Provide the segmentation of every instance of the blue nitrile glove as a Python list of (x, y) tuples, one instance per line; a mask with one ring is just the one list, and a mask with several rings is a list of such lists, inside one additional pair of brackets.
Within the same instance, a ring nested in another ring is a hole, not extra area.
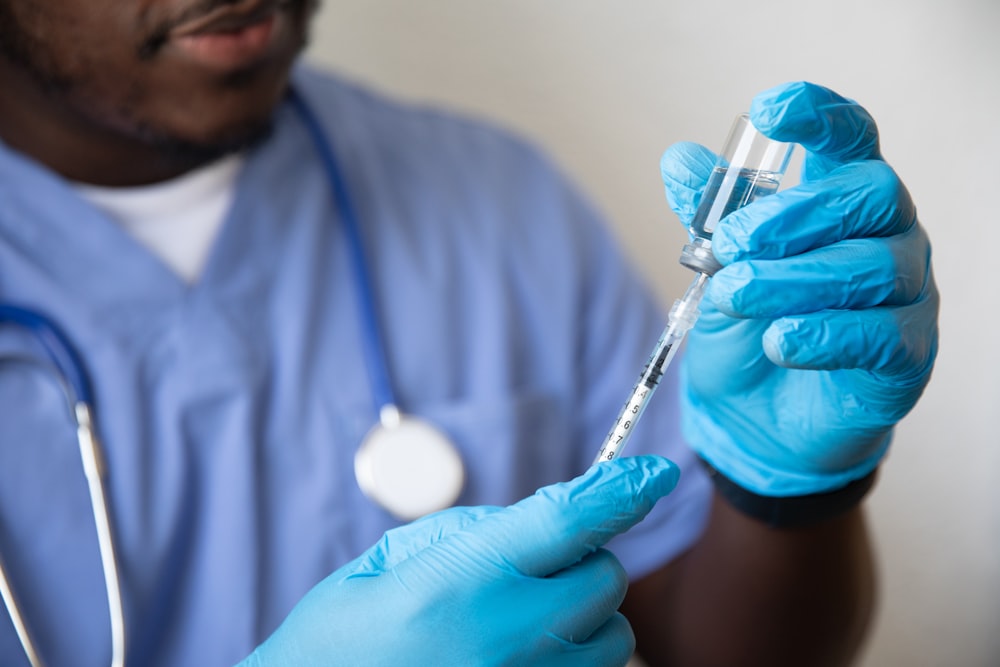
[[(929, 380), (937, 348), (938, 295), (931, 272), (931, 249), (908, 192), (881, 157), (875, 122), (862, 107), (824, 88), (806, 83), (793, 83), (771, 89), (755, 97), (749, 116), (759, 131), (776, 140), (799, 143), (807, 152), (800, 185), (758, 200), (724, 218), (714, 231), (711, 249), (724, 268), (711, 279), (699, 324), (691, 331), (682, 369), (683, 433), (691, 445), (718, 471), (745, 489), (764, 496), (799, 496), (834, 490), (873, 471), (887, 451), (894, 425), (912, 409)], [(716, 159), (713, 153), (696, 144), (682, 143), (669, 148), (660, 166), (672, 208), (688, 224)]]
[(635, 645), (629, 623), (616, 611), (626, 592), (626, 574), (614, 555), (598, 547), (640, 521), (660, 498), (671, 491), (679, 478), (676, 466), (659, 456), (625, 458), (596, 466), (573, 481), (545, 487), (532, 496), (507, 508), (485, 507), (448, 509), (386, 533), (380, 542), (313, 588), (292, 611), (278, 630), (242, 663), (240, 667), (341, 665), (466, 667), (470, 665), (625, 665)]

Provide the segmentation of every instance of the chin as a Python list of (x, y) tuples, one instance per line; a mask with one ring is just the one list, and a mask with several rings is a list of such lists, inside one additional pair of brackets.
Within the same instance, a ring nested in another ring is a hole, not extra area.
[(143, 140), (165, 158), (186, 162), (199, 163), (207, 162), (230, 153), (250, 148), (268, 138), (273, 130), (272, 115), (260, 118), (244, 119), (237, 123), (231, 123), (209, 131), (203, 130), (197, 134), (142, 128)]
[(141, 139), (164, 151), (178, 156), (210, 158), (245, 148), (264, 140), (270, 134), (275, 109), (280, 105), (287, 92), (289, 67), (275, 68), (268, 72), (233, 73), (221, 83), (200, 89), (192, 89), (187, 96), (152, 100), (147, 114), (136, 114), (132, 116)]

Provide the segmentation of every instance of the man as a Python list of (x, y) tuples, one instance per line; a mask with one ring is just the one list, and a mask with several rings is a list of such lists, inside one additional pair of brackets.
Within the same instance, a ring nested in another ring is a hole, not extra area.
[[(627, 453), (643, 455), (597, 467), (566, 485), (546, 486), (584, 471), (663, 322), (587, 207), (531, 149), (489, 128), (424, 110), (406, 109), (309, 70), (291, 70), (315, 8), (310, 1), (0, 0), (0, 299), (34, 307), (58, 320), (83, 353), (96, 388), (125, 601), (128, 660), (136, 664), (228, 664), (254, 651), (247, 664), (622, 664), (633, 644), (651, 664), (844, 664), (863, 638), (872, 604), (873, 573), (860, 501), (889, 442), (892, 426), (912, 407), (929, 378), (936, 347), (937, 297), (929, 267), (929, 245), (905, 190), (879, 156), (875, 124), (861, 108), (815, 85), (785, 86), (758, 96), (751, 115), (762, 132), (809, 149), (803, 185), (736, 213), (717, 229), (712, 246), (721, 263), (685, 359), (683, 378), (670, 372)], [(40, 650), (52, 664), (101, 664), (108, 656), (99, 564), (67, 427), (56, 419), (58, 399), (37, 373), (6, 371), (0, 379), (5, 404), (0, 449), (0, 546)], [(461, 505), (385, 534), (397, 521), (359, 492), (349, 461), (387, 403), (436, 424), (455, 442), (467, 470)], [(672, 206), (688, 221), (715, 160), (706, 150), (682, 143), (667, 152), (662, 168)], [(0, 626), (3, 662), (21, 654), (13, 629)], [(30, 339), (8, 331), (5, 351), (32, 351)], [(393, 401), (378, 399), (378, 368), (387, 368)], [(329, 150), (344, 186), (339, 192), (324, 152)], [(714, 487), (684, 440), (707, 462)], [(683, 401), (684, 439), (675, 425)], [(641, 525), (599, 548), (648, 514)]]

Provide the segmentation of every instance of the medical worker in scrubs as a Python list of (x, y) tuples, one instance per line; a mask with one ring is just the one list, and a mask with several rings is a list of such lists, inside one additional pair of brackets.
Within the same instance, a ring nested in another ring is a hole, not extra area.
[[(621, 665), (635, 646), (650, 664), (833, 665), (849, 662), (864, 636), (873, 603), (873, 571), (861, 504), (890, 443), (893, 425), (913, 407), (929, 378), (936, 349), (937, 302), (928, 243), (906, 190), (880, 156), (875, 122), (859, 105), (815, 84), (782, 84), (755, 97), (750, 115), (765, 134), (806, 148), (803, 183), (733, 214), (717, 229), (712, 247), (721, 264), (682, 362), (669, 373), (622, 460), (587, 468), (663, 325), (663, 315), (586, 202), (532, 147), (486, 124), (398, 102), (296, 63), (315, 6), (308, 0), (0, 0), (0, 300), (44, 312), (74, 341), (94, 386), (124, 607), (127, 665)], [(109, 661), (107, 602), (85, 485), (64, 398), (49, 376), (26, 363), (0, 366), (0, 550), (32, 636), (47, 665), (103, 665)], [(387, 390), (393, 407), (443, 433), (461, 462), (462, 482), (453, 507), (410, 523), (383, 508), (355, 479), (354, 456), (379, 420)], [(684, 222), (689, 220), (715, 159), (706, 148), (682, 143), (667, 150), (662, 166), (669, 202)], [(3, 354), (36, 359), (38, 341), (17, 327), (1, 328)], [(8, 620), (0, 617), (0, 663), (28, 664)]]

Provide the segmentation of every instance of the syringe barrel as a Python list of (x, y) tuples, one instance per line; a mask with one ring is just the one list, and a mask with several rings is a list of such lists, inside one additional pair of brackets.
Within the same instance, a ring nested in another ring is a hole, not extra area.
[(692, 283), (682, 299), (676, 300), (670, 312), (667, 325), (628, 400), (608, 434), (596, 458), (595, 463), (612, 460), (618, 456), (627, 443), (633, 429), (647, 406), (663, 375), (676, 354), (680, 344), (689, 329), (693, 327), (700, 313), (698, 307), (708, 282), (708, 276), (700, 273)]
[(748, 114), (744, 113), (736, 117), (704, 192), (699, 206), (690, 225), (691, 234), (697, 238), (710, 239), (718, 223), (724, 216), (762, 196), (775, 192), (787, 168), (794, 144), (775, 141), (760, 133), (753, 125)]

